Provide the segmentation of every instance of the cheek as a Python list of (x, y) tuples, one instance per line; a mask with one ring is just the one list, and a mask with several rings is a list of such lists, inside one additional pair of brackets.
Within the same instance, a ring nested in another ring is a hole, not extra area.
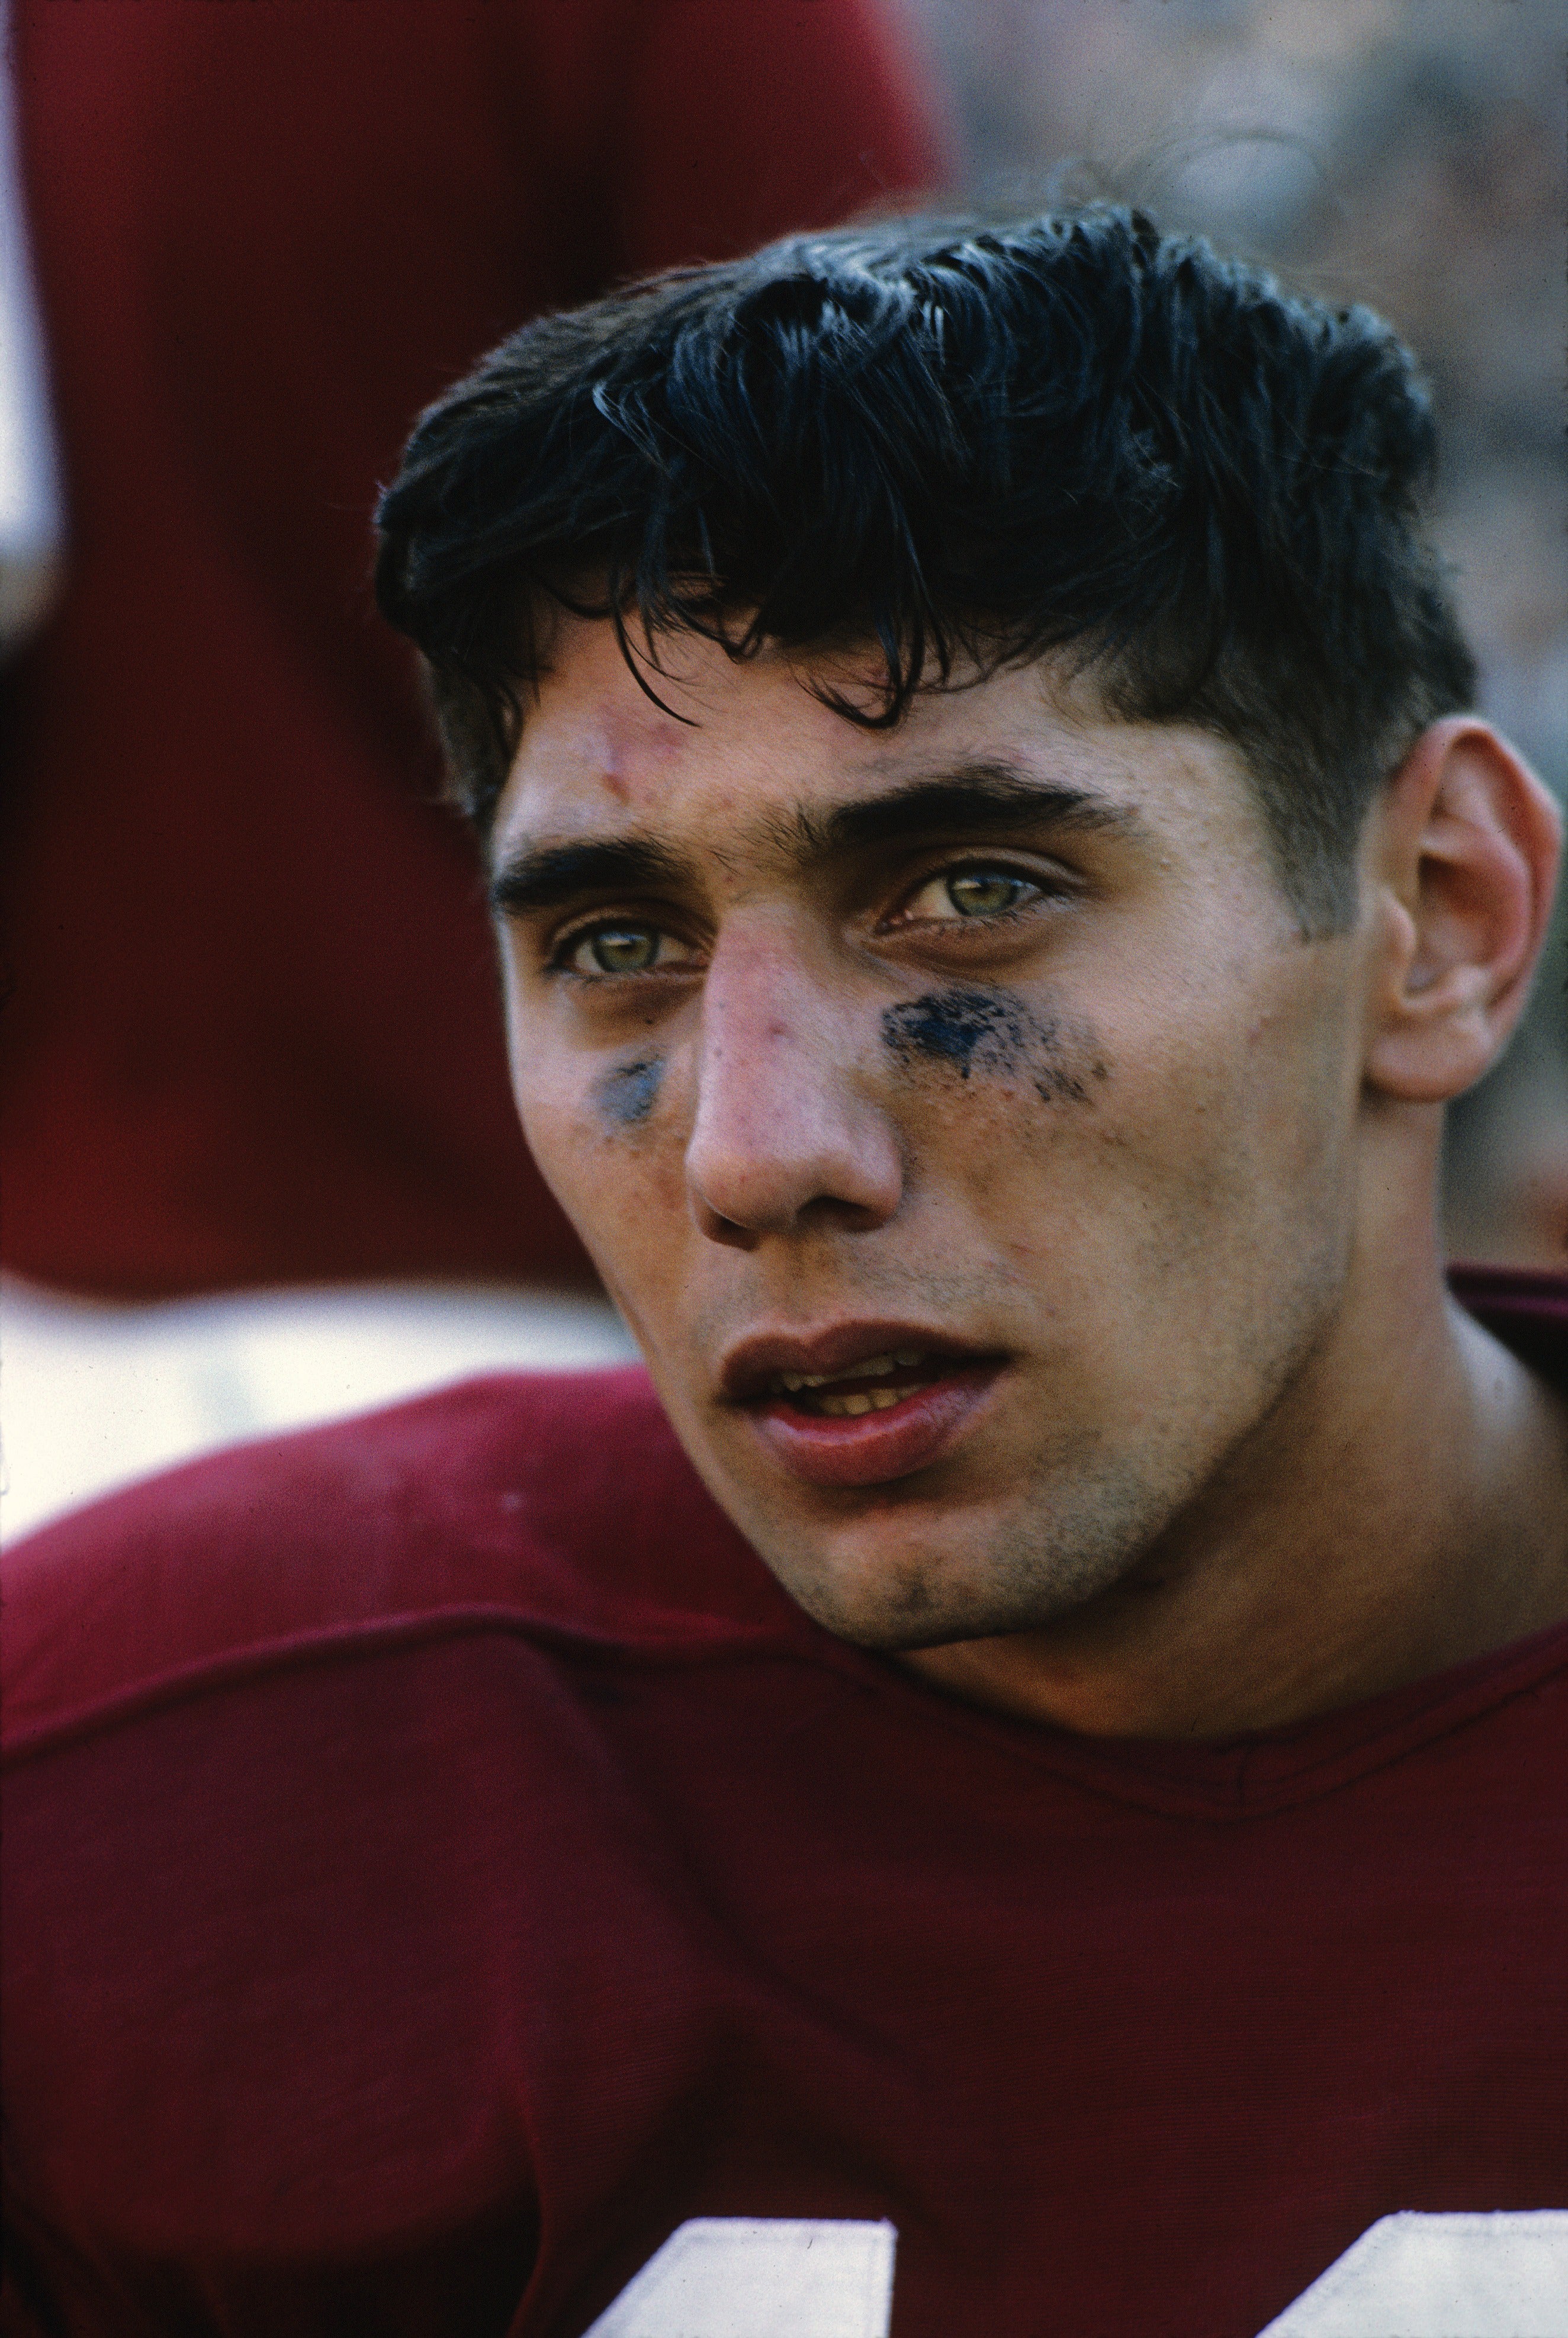
[(1298, 1076), (1303, 1050), (1298, 1009), (1286, 1013), (1271, 984), (1230, 979), (1216, 949), (1208, 979), (1141, 977), (1124, 985), (1101, 972), (1093, 1017), (1081, 1011), (1081, 996), (953, 984), (884, 1009), (879, 1032), (888, 1100), (905, 1128), (913, 1166), (935, 1190), (956, 1179), (984, 1209), (991, 1235), (1018, 1262), (1038, 1254), (1099, 1266), (1156, 1276), (1286, 1205), (1310, 1154), (1300, 1125), (1315, 1110)]
[(670, 1212), (685, 1215), (684, 1140), (672, 1112), (663, 1056), (645, 1048), (591, 1072), (577, 1062), (558, 1063), (544, 1048), (514, 1064), (514, 1089), (525, 1136), (542, 1174), (612, 1287), (638, 1275), (647, 1260), (670, 1254)]
[(1264, 1295), (1337, 1254), (1349, 1194), (1347, 1175), (1356, 1083), (1346, 1086), (1347, 1041), (1339, 1019), (1286, 965), (1277, 981), (1253, 968), (1248, 982), (1190, 986), (1147, 1002), (1135, 1022), (1112, 1032), (1119, 1076), (1096, 1123), (1097, 1151), (1083, 1162), (1084, 1221), (1091, 1242), (1098, 1238), (1092, 1218), (1114, 1230), (1137, 1280), (1163, 1290), (1173, 1305), (1176, 1290), (1196, 1281), (1215, 1300), (1250, 1289)]
[(1072, 1124), (1094, 1121), (1113, 1086), (1110, 1064), (1093, 1027), (1044, 1002), (1004, 989), (954, 986), (891, 1006), (881, 1016), (880, 1037), (895, 1104), (917, 1146), (940, 1135), (971, 1151), (986, 1183), (1010, 1162), (1058, 1144)]

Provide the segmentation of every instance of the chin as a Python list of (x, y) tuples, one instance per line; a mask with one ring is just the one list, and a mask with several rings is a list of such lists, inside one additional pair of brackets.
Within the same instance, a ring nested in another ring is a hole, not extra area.
[(837, 1636), (870, 1651), (896, 1654), (1049, 1629), (1076, 1616), (1125, 1585), (1149, 1557), (1152, 1546), (1170, 1521), (1171, 1505), (1142, 1481), (1078, 1488), (1074, 1496), (1038, 1497), (1008, 1517), (966, 1515), (916, 1525), (907, 1514), (840, 1528), (820, 1539), (804, 1533), (790, 1549), (756, 1546), (786, 1591), (814, 1620)]
[(868, 1651), (892, 1655), (1038, 1630), (1072, 1615), (1108, 1586), (1097, 1568), (1063, 1579), (1047, 1568), (1020, 1582), (1009, 1568), (998, 1575), (992, 1567), (959, 1571), (950, 1560), (924, 1563), (906, 1557), (892, 1562), (774, 1569), (784, 1588), (813, 1620), (834, 1636)]

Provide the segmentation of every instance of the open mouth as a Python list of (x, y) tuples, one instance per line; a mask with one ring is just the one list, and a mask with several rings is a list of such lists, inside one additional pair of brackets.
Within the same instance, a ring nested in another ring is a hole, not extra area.
[(807, 1482), (822, 1487), (867, 1487), (909, 1476), (953, 1449), (989, 1412), (995, 1392), (1010, 1371), (1007, 1354), (962, 1344), (916, 1323), (848, 1321), (808, 1330), (761, 1332), (737, 1344), (722, 1364), (721, 1381), (728, 1403), (762, 1441), (774, 1462)]
[(902, 1349), (874, 1356), (834, 1372), (777, 1371), (769, 1377), (763, 1394), (808, 1417), (846, 1420), (890, 1410), (918, 1391), (953, 1375), (955, 1361), (921, 1349)]

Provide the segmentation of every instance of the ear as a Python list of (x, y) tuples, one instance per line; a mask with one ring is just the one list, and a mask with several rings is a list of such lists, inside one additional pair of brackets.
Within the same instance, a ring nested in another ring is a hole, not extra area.
[(1377, 899), (1367, 1071), (1372, 1087), (1401, 1101), (1442, 1102), (1456, 1096), (1481, 1076), (1500, 1054), (1523, 1007), (1547, 926), (1561, 845), (1562, 822), (1551, 795), (1504, 740), (1476, 717), (1447, 717), (1422, 733), (1388, 784), (1369, 824), (1363, 865)]

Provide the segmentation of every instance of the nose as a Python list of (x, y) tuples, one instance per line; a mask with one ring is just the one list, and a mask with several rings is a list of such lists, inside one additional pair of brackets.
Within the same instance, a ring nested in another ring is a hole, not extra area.
[(721, 934), (704, 979), (695, 1114), (685, 1164), (691, 1210), (701, 1230), (714, 1240), (750, 1250), (766, 1236), (813, 1224), (862, 1232), (884, 1224), (900, 1205), (904, 1171), (898, 1135), (857, 1068), (851, 1003), (836, 995), (829, 969), (813, 970), (787, 932), (764, 929)]

